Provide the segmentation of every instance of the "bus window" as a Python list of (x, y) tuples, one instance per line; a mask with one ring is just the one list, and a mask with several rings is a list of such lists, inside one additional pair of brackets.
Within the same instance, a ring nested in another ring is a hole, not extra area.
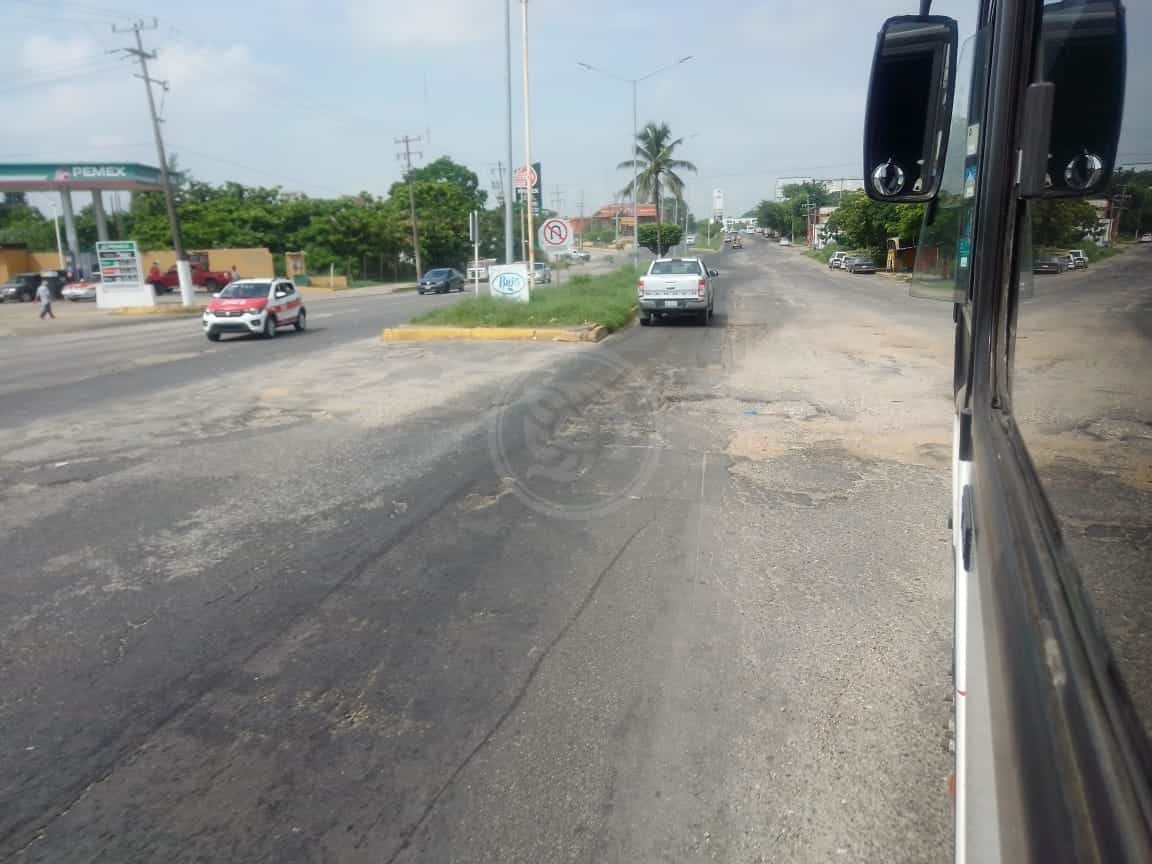
[[(1152, 5), (1127, 3), (1127, 74), (1123, 121), (1114, 175), (1106, 188), (1088, 197), (1029, 201), (1030, 251), (1024, 264), (1034, 275), (1034, 295), (1019, 305), (1012, 389), (1013, 412), (1059, 523), (1064, 542), (1079, 566), (1084, 582), (1146, 731), (1152, 735), (1152, 93)], [(1063, 81), (1074, 81), (1083, 69), (1063, 67)], [(1091, 94), (1080, 94), (1087, 115)], [(1066, 133), (1053, 147), (1068, 147)]]

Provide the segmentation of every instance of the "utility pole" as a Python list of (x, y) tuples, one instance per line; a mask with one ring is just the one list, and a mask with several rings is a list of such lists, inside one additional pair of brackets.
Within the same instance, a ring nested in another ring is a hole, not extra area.
[[(397, 159), (403, 161), (405, 165), (405, 178), (408, 188), (409, 195), (411, 227), (417, 282), (421, 277), (423, 272), (419, 242), (413, 183), (411, 178), (412, 172), (412, 154), (411, 145), (421, 143), (421, 137), (412, 137), (406, 135), (400, 138), (394, 139), (395, 144), (404, 144), (404, 151), (397, 154)], [(420, 158), (423, 152), (417, 151), (415, 155)]]
[(530, 75), (528, 36), (528, 0), (521, 0), (522, 49), (523, 116), (525, 148), (525, 174), (526, 236), (528, 268), (528, 285), (535, 287), (535, 252), (534, 247), (535, 233), (531, 176), (532, 172), (530, 93), (529, 83)]
[(554, 186), (552, 202), (553, 202), (553, 208), (557, 213), (557, 214), (562, 216), (561, 209), (566, 201), (562, 196), (562, 190), (559, 184), (555, 184)]
[(119, 50), (138, 59), (141, 70), (140, 78), (144, 81), (165, 197), (166, 206), (172, 236), (183, 305), (192, 306), (193, 294), (190, 266), (183, 245), (165, 148), (152, 90), (152, 84), (157, 84), (167, 91), (169, 82), (150, 78), (147, 61), (156, 58), (156, 52), (146, 52), (143, 47), (141, 31), (157, 29), (158, 20), (154, 17), (150, 23), (140, 19), (127, 28), (111, 27), (114, 33), (133, 32), (137, 48), (124, 48)]

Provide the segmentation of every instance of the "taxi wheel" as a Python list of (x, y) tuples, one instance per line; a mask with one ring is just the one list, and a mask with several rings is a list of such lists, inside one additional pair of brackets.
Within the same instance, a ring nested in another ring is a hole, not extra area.
[(296, 332), (303, 332), (306, 328), (306, 312), (302, 309), (299, 313), (294, 325)]
[(263, 330), (263, 336), (266, 338), (274, 338), (277, 334), (277, 330), (275, 317), (273, 315), (269, 314), (266, 318)]

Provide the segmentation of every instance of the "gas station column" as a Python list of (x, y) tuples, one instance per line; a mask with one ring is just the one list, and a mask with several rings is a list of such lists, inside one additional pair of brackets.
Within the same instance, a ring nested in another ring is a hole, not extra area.
[(73, 267), (77, 266), (79, 259), (79, 244), (71, 193), (67, 188), (60, 191), (62, 210), (64, 220), (67, 246), (72, 256)]
[(101, 190), (92, 190), (92, 196), (93, 210), (95, 218), (97, 235), (98, 240), (105, 242), (109, 240), (108, 230), (106, 216), (103, 203)]

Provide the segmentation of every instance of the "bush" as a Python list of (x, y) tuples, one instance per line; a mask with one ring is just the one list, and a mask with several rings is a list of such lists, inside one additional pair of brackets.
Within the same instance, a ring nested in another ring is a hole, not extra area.
[(524, 304), (488, 297), (462, 299), (455, 304), (437, 309), (416, 318), (414, 323), (471, 327), (558, 327), (600, 324), (610, 330), (619, 329), (631, 320), (636, 302), (636, 278), (629, 268), (601, 276), (576, 275), (562, 286), (541, 287), (534, 290), (529, 303)]

